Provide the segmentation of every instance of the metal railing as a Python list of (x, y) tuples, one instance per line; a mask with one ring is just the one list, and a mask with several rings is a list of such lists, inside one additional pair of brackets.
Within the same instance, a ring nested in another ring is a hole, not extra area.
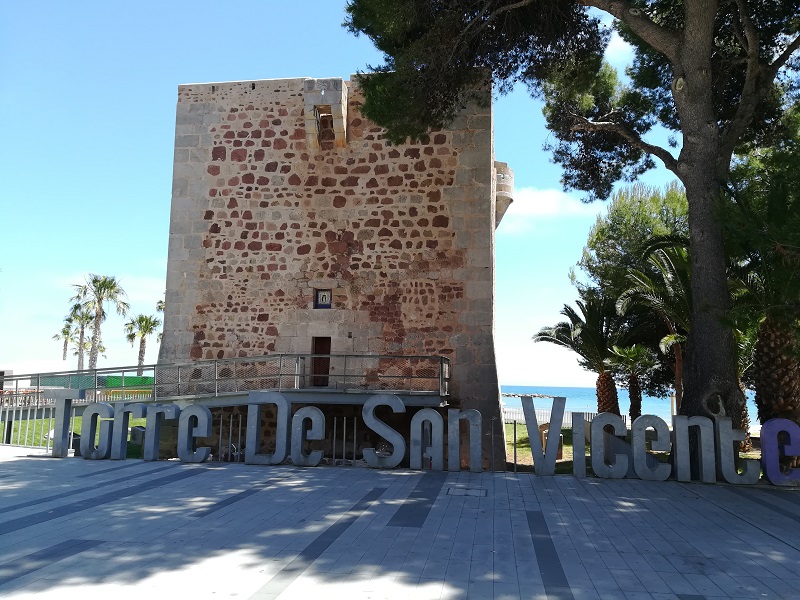
[[(520, 407), (514, 407), (502, 406), (503, 422), (508, 424), (516, 422), (519, 423), (525, 423), (526, 421), (523, 409)], [(582, 412), (586, 423), (590, 423), (599, 413), (595, 412), (571, 411), (564, 411), (563, 427), (571, 427), (571, 412)], [(536, 418), (539, 425), (550, 422), (551, 418), (551, 409), (535, 409)], [(622, 415), (622, 418), (626, 425), (626, 427), (630, 427), (629, 415)]]
[[(31, 448), (41, 448), (49, 450), (52, 444), (53, 436), (53, 430), (56, 416), (54, 399), (46, 397), (46, 391), (22, 389), (16, 394), (4, 390), (0, 399), (0, 445), (10, 445)], [(69, 443), (72, 448), (77, 413), (74, 405), (69, 416)], [(76, 404), (87, 403), (87, 400), (75, 400)]]
[[(363, 420), (356, 416), (331, 416), (332, 428), (328, 428), (323, 438), (315, 441), (322, 452), (322, 464), (355, 466), (359, 464), (367, 465), (359, 457), (363, 457), (363, 452), (360, 433), (365, 426)], [(247, 419), (246, 415), (221, 412), (213, 416), (214, 425), (218, 428), (218, 435), (208, 438), (212, 448), (211, 461), (222, 462), (244, 462)]]
[(278, 354), (265, 356), (199, 361), (182, 364), (161, 364), (103, 369), (8, 376), (4, 378), (3, 403), (12, 399), (16, 406), (27, 397), (45, 399), (47, 390), (61, 388), (85, 390), (85, 401), (108, 401), (162, 399), (194, 395), (215, 396), (265, 389), (281, 390), (326, 388), (352, 392), (396, 391), (406, 393), (423, 393), (449, 396), (450, 364), (447, 358), (434, 356), (370, 355), (318, 355)]
[(80, 390), (80, 397), (73, 399), (73, 406), (99, 401), (108, 402), (162, 400), (191, 396), (222, 396), (264, 389), (276, 390), (331, 389), (351, 393), (373, 393), (378, 391), (449, 396), (450, 364), (445, 357), (386, 355), (308, 355), (280, 354), (266, 356), (223, 359), (182, 364), (162, 364), (105, 369), (5, 376), (0, 397), (0, 444), (50, 448), (55, 391), (66, 388)]

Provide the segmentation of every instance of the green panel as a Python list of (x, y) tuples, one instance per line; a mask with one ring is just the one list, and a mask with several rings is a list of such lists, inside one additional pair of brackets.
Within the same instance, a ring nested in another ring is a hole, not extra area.
[(139, 387), (148, 387), (154, 385), (154, 378), (147, 376), (134, 376), (130, 375), (122, 376), (110, 375), (106, 377), (105, 387), (114, 388), (123, 387), (123, 378), (124, 380), (124, 388)]
[[(37, 384), (43, 387), (58, 387), (74, 389), (80, 389), (93, 388), (95, 385), (95, 377), (91, 375), (72, 374), (67, 375), (43, 376), (39, 378), (31, 378), (31, 384), (34, 388)], [(105, 377), (101, 375), (98, 379), (98, 385), (102, 387)]]

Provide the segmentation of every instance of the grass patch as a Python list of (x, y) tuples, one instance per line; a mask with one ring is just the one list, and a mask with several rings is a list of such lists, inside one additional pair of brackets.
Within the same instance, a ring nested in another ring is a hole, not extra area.
[[(55, 426), (55, 419), (32, 419), (28, 420), (17, 420), (13, 421), (11, 440), (14, 445), (30, 447), (46, 447), (49, 433)], [(141, 458), (142, 454), (141, 446), (128, 442), (128, 458)], [(80, 434), (82, 427), (82, 416), (77, 416), (73, 420), (71, 429)], [(146, 422), (145, 418), (129, 420), (129, 427), (140, 426), (144, 427)], [(0, 433), (4, 434), (6, 430), (6, 425), (5, 421), (0, 421)], [(95, 444), (99, 443), (99, 426), (95, 436)], [(106, 419), (110, 422), (114, 419)]]
[[(533, 472), (533, 462), (528, 433), (525, 423), (517, 423), (516, 428), (517, 471), (526, 472)], [(563, 438), (562, 451), (562, 457), (556, 461), (555, 474), (573, 473), (573, 433), (571, 428), (562, 428), (561, 433)], [(505, 424), (507, 468), (513, 471), (514, 463), (514, 424)], [(585, 444), (588, 462), (589, 445)]]

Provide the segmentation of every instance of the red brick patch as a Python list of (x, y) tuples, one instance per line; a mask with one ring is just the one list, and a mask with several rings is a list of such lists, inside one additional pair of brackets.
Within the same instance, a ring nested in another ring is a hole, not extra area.
[(218, 160), (222, 161), (226, 160), (227, 149), (223, 146), (216, 146), (212, 148), (212, 160)]

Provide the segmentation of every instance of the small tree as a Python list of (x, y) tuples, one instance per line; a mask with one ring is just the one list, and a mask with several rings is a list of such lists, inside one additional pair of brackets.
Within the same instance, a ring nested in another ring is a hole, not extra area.
[[(79, 361), (82, 361), (84, 356), (89, 353), (92, 345), (92, 336), (88, 336), (90, 337), (84, 341), (82, 345), (75, 341), (73, 341), (73, 356), (78, 357)], [(106, 348), (102, 343), (97, 345), (98, 354), (105, 359), (106, 358)]]
[(76, 332), (77, 338), (73, 341), (76, 349), (75, 355), (78, 357), (77, 366), (77, 370), (80, 371), (84, 370), (84, 355), (90, 350), (90, 346), (85, 343), (87, 330), (91, 330), (90, 329), (95, 317), (86, 308), (83, 304), (79, 303), (73, 304), (67, 317), (73, 322)]
[(146, 348), (146, 341), (147, 337), (155, 333), (157, 329), (161, 326), (161, 321), (157, 317), (140, 314), (135, 317), (130, 319), (125, 325), (126, 338), (130, 343), (133, 348), (137, 336), (139, 339), (138, 365), (137, 374), (140, 377), (143, 373), (142, 366), (144, 363)]
[(67, 361), (68, 346), (73, 340), (75, 333), (75, 327), (72, 318), (68, 316), (64, 319), (64, 323), (60, 332), (54, 335), (52, 339), (59, 341), (63, 341), (62, 361)]
[(662, 189), (638, 183), (621, 189), (613, 194), (605, 214), (599, 215), (591, 229), (580, 260), (577, 265), (591, 280), (593, 285), (603, 290), (608, 296), (616, 297), (630, 287), (626, 276), (630, 270), (651, 271), (647, 261), (648, 253), (654, 238), (688, 238), (688, 224), (686, 196), (683, 189), (676, 181)]
[(96, 369), (99, 347), (102, 343), (101, 332), (101, 325), (106, 317), (106, 305), (111, 304), (119, 315), (123, 316), (127, 313), (129, 305), (123, 298), (127, 295), (120, 283), (115, 277), (90, 274), (86, 279), (84, 284), (74, 285), (76, 293), (72, 300), (78, 304), (85, 310), (90, 311), (94, 317), (92, 325), (92, 341), (89, 356), (89, 370)]
[(627, 276), (629, 287), (618, 298), (616, 306), (619, 313), (624, 314), (634, 304), (650, 310), (663, 324), (666, 332), (660, 342), (660, 349), (666, 354), (671, 351), (674, 356), (674, 369), (676, 404), (679, 413), (682, 405), (683, 387), (683, 347), (690, 324), (691, 299), (689, 258), (687, 248), (676, 246), (654, 249), (648, 256), (647, 262), (651, 268), (651, 273), (632, 269)]
[(632, 423), (641, 415), (642, 395), (640, 380), (640, 376), (656, 366), (656, 361), (651, 350), (636, 344), (626, 347), (613, 346), (611, 363), (621, 369), (626, 377), (630, 403), (629, 414)]
[[(676, 181), (662, 188), (647, 186), (639, 183), (622, 188), (614, 193), (605, 213), (599, 216), (591, 230), (577, 266), (589, 278), (591, 286), (599, 288), (606, 297), (618, 298), (632, 286), (628, 276), (633, 271), (657, 280), (659, 271), (648, 258), (655, 240), (688, 240), (687, 205), (684, 190)], [(649, 348), (657, 361), (657, 366), (640, 374), (639, 382), (648, 395), (664, 397), (675, 384), (676, 367), (670, 353), (659, 352), (659, 343), (668, 332), (661, 318), (653, 318), (653, 312), (649, 307), (632, 304), (624, 314), (629, 343)], [(585, 287), (573, 271), (570, 278), (579, 289)]]
[(548, 342), (570, 349), (581, 357), (580, 363), (582, 367), (598, 374), (596, 385), (598, 412), (609, 412), (620, 415), (617, 391), (611, 368), (612, 348), (620, 337), (620, 320), (615, 311), (613, 301), (593, 293), (584, 293), (584, 299), (576, 301), (580, 314), (567, 304), (560, 312), (568, 320), (560, 322), (554, 326), (542, 328), (533, 338), (534, 342)]
[[(157, 312), (164, 314), (165, 310), (165, 299), (157, 300), (156, 307)], [(163, 331), (158, 333), (157, 342), (160, 344), (163, 338)]]

